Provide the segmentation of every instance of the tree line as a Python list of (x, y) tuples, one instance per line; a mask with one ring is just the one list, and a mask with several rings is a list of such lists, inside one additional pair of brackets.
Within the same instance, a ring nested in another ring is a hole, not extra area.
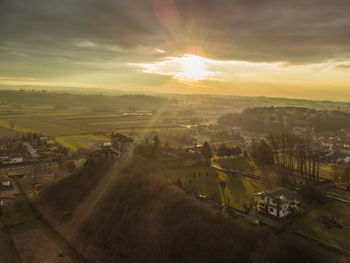
[(279, 132), (271, 133), (268, 137), (272, 150), (274, 154), (274, 160), (276, 164), (281, 165), (289, 170), (292, 176), (296, 172), (302, 177), (312, 180), (317, 181), (319, 180), (320, 154), (320, 148), (318, 144), (313, 141), (312, 137), (308, 136), (304, 136), (298, 135), (291, 131), (283, 131)]
[(235, 147), (230, 147), (223, 143), (222, 145), (221, 143), (217, 151), (216, 155), (219, 157), (229, 157), (233, 156), (236, 157), (243, 153), (242, 152), (241, 148), (239, 146)]

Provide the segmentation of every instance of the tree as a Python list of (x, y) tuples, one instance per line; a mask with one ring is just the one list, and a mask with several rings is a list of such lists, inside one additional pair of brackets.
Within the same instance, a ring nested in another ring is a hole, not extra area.
[(217, 152), (217, 156), (222, 157), (226, 156), (228, 152), (228, 146), (227, 148), (226, 144), (223, 143), (221, 144), (220, 145)]
[(209, 166), (211, 161), (212, 156), (212, 152), (208, 142), (206, 140), (203, 145), (203, 147), (201, 153), (202, 156), (205, 160), (205, 164)]
[(259, 163), (262, 164), (273, 164), (274, 160), (274, 154), (271, 147), (267, 144), (265, 140), (261, 140), (261, 141), (257, 143), (255, 142), (253, 143), (252, 148), (252, 155), (255, 160)]
[(349, 190), (350, 192), (350, 165), (347, 165), (344, 170), (343, 175), (343, 182), (348, 192)]
[(231, 148), (231, 154), (235, 156), (240, 156), (238, 155), (242, 154), (242, 151), (240, 147), (238, 146), (236, 147)]

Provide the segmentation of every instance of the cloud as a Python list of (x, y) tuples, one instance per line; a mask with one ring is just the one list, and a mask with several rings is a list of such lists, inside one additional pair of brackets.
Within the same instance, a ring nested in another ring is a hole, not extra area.
[[(229, 62), (226, 64), (208, 68), (209, 72), (221, 73), (232, 76), (233, 81), (238, 78), (237, 72), (245, 68), (243, 62), (259, 65), (256, 70), (264, 71), (272, 78), (293, 78), (288, 72), (295, 72), (274, 67), (275, 63), (288, 66), (326, 64), (330, 61), (339, 63), (338, 68), (346, 68), (350, 57), (350, 0), (295, 0), (291, 1), (267, 0), (108, 0), (0, 0), (0, 73), (10, 77), (35, 78), (45, 81), (74, 81), (81, 83), (89, 79), (94, 83), (139, 84), (143, 81), (149, 85), (164, 85), (173, 79), (167, 74), (154, 78), (135, 67), (130, 67), (130, 63), (148, 65), (161, 62), (170, 57), (180, 57), (189, 53), (205, 57), (213, 61)], [(259, 73), (247, 75), (260, 78)], [(298, 71), (297, 78), (304, 74)], [(313, 74), (312, 70), (305, 72)]]
[(339, 64), (334, 67), (337, 69), (350, 69), (350, 63), (346, 63), (342, 64)]
[(2, 0), (0, 4), (0, 39), (22, 44), (28, 47), (46, 48), (57, 47), (63, 50), (69, 49), (70, 40), (75, 40), (85, 48), (100, 42), (106, 45), (117, 45), (139, 53), (141, 47), (148, 50), (156, 48), (164, 50), (173, 55), (185, 53), (195, 46), (200, 46), (208, 57), (215, 59), (258, 61), (281, 61), (289, 63), (305, 63), (326, 61), (332, 59), (347, 59), (350, 55), (350, 39), (349, 35), (350, 19), (350, 2), (346, 0), (297, 0), (291, 1), (259, 0), (191, 0), (134, 1), (114, 0), (49, 0), (45, 1), (35, 0)]

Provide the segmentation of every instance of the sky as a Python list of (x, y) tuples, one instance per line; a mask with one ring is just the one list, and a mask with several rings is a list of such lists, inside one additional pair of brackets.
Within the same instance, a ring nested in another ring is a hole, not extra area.
[(148, 91), (169, 93), (216, 94), (283, 97), (343, 100), (350, 101), (350, 0), (292, 0), (288, 1), (274, 0), (0, 0), (0, 86), (12, 86), (104, 88), (131, 91)]

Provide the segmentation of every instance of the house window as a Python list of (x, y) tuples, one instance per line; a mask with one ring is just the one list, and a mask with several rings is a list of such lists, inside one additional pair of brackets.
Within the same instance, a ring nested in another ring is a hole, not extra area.
[(274, 209), (272, 208), (268, 209), (271, 211), (269, 212), (274, 212)]

